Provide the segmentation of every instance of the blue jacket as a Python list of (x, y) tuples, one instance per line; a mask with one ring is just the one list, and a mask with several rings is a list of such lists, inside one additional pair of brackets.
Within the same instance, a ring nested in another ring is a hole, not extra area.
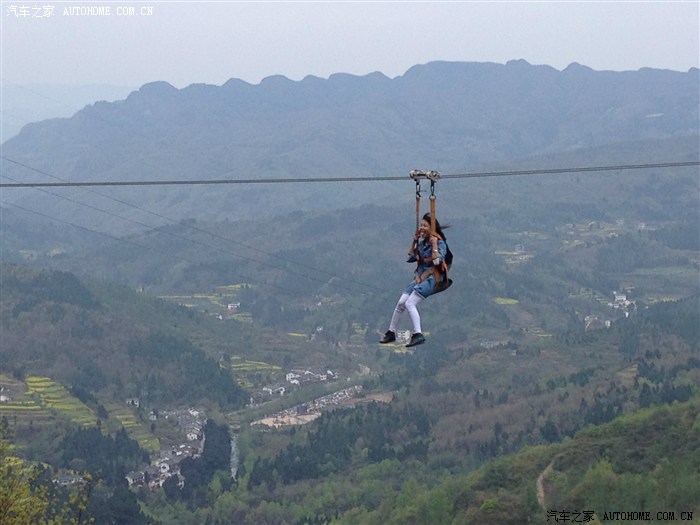
[[(421, 237), (418, 242), (417, 251), (408, 258), (407, 262), (412, 263), (418, 263), (414, 276), (414, 280), (405, 288), (405, 293), (409, 294), (414, 291), (423, 298), (426, 298), (435, 292), (435, 276), (431, 273), (421, 283), (416, 282), (428, 272), (432, 270), (434, 266), (432, 259), (432, 245), (429, 241), (425, 242)], [(438, 249), (440, 262), (444, 261), (447, 251), (446, 244), (442, 239), (438, 239)]]

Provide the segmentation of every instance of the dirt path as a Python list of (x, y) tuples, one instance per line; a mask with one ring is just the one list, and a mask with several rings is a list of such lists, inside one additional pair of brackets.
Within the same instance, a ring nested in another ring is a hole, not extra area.
[(536, 484), (537, 498), (538, 502), (542, 509), (546, 511), (545, 500), (544, 480), (551, 473), (553, 469), (553, 465), (554, 461), (552, 460), (547, 466), (540, 474), (537, 479)]

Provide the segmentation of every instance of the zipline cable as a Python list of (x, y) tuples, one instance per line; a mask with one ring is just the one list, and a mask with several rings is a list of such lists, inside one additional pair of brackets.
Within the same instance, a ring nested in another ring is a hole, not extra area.
[[(359, 176), (357, 177), (319, 177), (297, 178), (243, 179), (169, 180), (113, 181), (52, 182), (6, 183), (0, 183), (0, 188), (72, 187), (121, 186), (146, 186), (191, 185), (242, 184), (283, 184), (341, 182), (406, 181), (406, 176)], [(581, 167), (482, 172), (440, 175), (443, 179), (450, 179), (475, 178), (576, 173), (591, 172), (692, 167), (700, 166), (700, 161), (688, 161), (686, 162), (674, 162)], [(0, 155), (3, 160), (47, 176), (52, 176), (41, 170), (4, 156)]]

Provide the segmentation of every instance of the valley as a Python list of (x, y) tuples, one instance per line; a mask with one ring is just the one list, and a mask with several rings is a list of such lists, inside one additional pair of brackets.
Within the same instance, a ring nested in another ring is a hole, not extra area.
[[(162, 82), (145, 85), (123, 102), (92, 105), (71, 118), (33, 125), (3, 144), (3, 176), (11, 180), (124, 180), (312, 177), (375, 174), (378, 180), (233, 186), (58, 188), (40, 192), (28, 187), (3, 189), (0, 246), (0, 481), (10, 483), (19, 472), (27, 493), (44, 501), (47, 516), (56, 523), (87, 521), (118, 524), (397, 525), (420, 523), (462, 525), (545, 523), (590, 510), (591, 523), (616, 523), (619, 509), (700, 515), (698, 403), (700, 392), (700, 243), (697, 108), (697, 74), (644, 70), (621, 75), (575, 65), (562, 72), (513, 60), (506, 65), (437, 63), (417, 66), (399, 78), (339, 76), (323, 80), (177, 89)], [(438, 167), (446, 176), (437, 183), (437, 211), (453, 255), (450, 289), (419, 304), (425, 344), (406, 349), (410, 325), (405, 318), (395, 343), (379, 345), (399, 296), (413, 276), (404, 254), (415, 229), (413, 182), (407, 174), (417, 166)], [(569, 172), (554, 168), (655, 164), (676, 161), (685, 166)], [(406, 173), (405, 180), (380, 180), (383, 174)], [(477, 177), (447, 177), (464, 171), (482, 173)]]

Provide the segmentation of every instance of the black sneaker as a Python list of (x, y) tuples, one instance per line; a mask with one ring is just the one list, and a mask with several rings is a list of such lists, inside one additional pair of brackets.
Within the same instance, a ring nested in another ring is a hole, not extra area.
[(395, 332), (388, 330), (380, 340), (380, 344), (385, 344), (396, 341), (396, 337)]
[(407, 348), (419, 345), (425, 343), (425, 338), (422, 333), (416, 333), (411, 336), (411, 339), (409, 343), (405, 345)]

